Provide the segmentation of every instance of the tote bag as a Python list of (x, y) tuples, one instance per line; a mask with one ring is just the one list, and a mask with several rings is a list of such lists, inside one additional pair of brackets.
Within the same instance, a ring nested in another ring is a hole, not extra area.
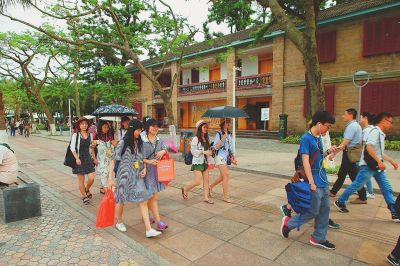
[(158, 161), (157, 168), (157, 177), (159, 182), (169, 182), (175, 179), (174, 161), (171, 159), (170, 158), (168, 153), (167, 152), (159, 162)]

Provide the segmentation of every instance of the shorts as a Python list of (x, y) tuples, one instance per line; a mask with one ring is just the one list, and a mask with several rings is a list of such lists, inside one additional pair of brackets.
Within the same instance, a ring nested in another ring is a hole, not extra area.
[(199, 171), (203, 172), (207, 170), (208, 170), (208, 164), (195, 164), (197, 165), (192, 165), (191, 170), (192, 171)]
[(215, 157), (215, 165), (217, 166), (222, 165), (226, 165), (227, 163), (224, 157), (218, 155), (216, 156)]

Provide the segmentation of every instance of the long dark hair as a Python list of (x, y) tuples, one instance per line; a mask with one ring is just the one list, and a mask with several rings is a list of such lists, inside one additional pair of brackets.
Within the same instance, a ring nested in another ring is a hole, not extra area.
[[(220, 128), (221, 132), (224, 132), (224, 126), (226, 122), (226, 120), (222, 121), (220, 124)], [(227, 133), (228, 135), (232, 133), (228, 130), (230, 129), (226, 130), (229, 131)]]
[[(98, 124), (97, 131), (97, 139), (104, 141), (108, 141), (113, 140), (113, 134), (111, 128), (111, 127), (107, 121), (101, 120), (100, 120)], [(109, 130), (108, 133), (104, 134), (103, 135), (102, 129), (103, 125), (107, 125), (106, 124), (109, 126)]]
[(205, 145), (203, 144), (207, 143), (208, 147), (210, 146), (210, 142), (208, 132), (206, 133), (204, 137), (205, 137), (205, 141), (204, 143), (203, 138), (202, 127), (207, 124), (205, 123), (204, 123), (200, 125), (197, 130), (196, 135), (198, 139), (198, 141), (202, 144), (203, 148)]
[(140, 134), (136, 142), (134, 138), (134, 131), (138, 129), (143, 129), (143, 124), (141, 121), (134, 119), (129, 122), (128, 130), (127, 131), (124, 137), (124, 145), (125, 145), (130, 148), (132, 154), (136, 153), (137, 149), (140, 153), (142, 151), (143, 143), (142, 138), (141, 140)]

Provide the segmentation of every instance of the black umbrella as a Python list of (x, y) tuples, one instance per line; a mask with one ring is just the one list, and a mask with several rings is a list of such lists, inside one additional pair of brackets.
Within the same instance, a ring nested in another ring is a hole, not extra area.
[(249, 117), (247, 113), (243, 110), (235, 107), (229, 106), (221, 106), (217, 107), (214, 107), (209, 109), (204, 113), (202, 117), (211, 118), (247, 118)]
[(129, 116), (138, 115), (139, 113), (135, 110), (131, 108), (128, 108), (128, 107), (115, 104), (111, 104), (113, 105), (101, 106), (94, 111), (93, 114), (93, 115), (102, 117), (103, 116)]

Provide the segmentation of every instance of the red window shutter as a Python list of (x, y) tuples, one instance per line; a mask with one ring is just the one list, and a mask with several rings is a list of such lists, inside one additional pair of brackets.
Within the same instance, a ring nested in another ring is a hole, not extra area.
[(328, 31), (330, 32), (318, 33), (317, 36), (317, 50), (319, 61), (320, 63), (324, 63), (333, 62), (336, 60), (336, 31)]
[(399, 106), (400, 98), (400, 80), (395, 81), (372, 82), (368, 84), (362, 89), (362, 93), (361, 112), (367, 111), (371, 113), (377, 114), (384, 111), (390, 113), (395, 116), (400, 116), (400, 104)]
[(138, 73), (134, 73), (133, 76), (134, 81), (138, 87), (139, 91), (141, 88), (141, 74), (140, 72)]
[(136, 110), (139, 114), (137, 116), (138, 119), (142, 119), (142, 103), (138, 102), (134, 102), (132, 106), (134, 110)]
[(308, 107), (308, 95), (307, 90), (305, 87), (303, 94), (303, 116), (306, 117), (307, 117)]
[(325, 110), (329, 112), (330, 114), (334, 115), (334, 109), (335, 91), (335, 85), (326, 85), (324, 86), (325, 96), (325, 106), (326, 106)]
[(388, 53), (399, 52), (400, 50), (400, 16), (396, 16), (398, 17), (385, 18), (378, 21), (368, 22), (364, 22), (363, 54), (364, 57), (368, 56)]

